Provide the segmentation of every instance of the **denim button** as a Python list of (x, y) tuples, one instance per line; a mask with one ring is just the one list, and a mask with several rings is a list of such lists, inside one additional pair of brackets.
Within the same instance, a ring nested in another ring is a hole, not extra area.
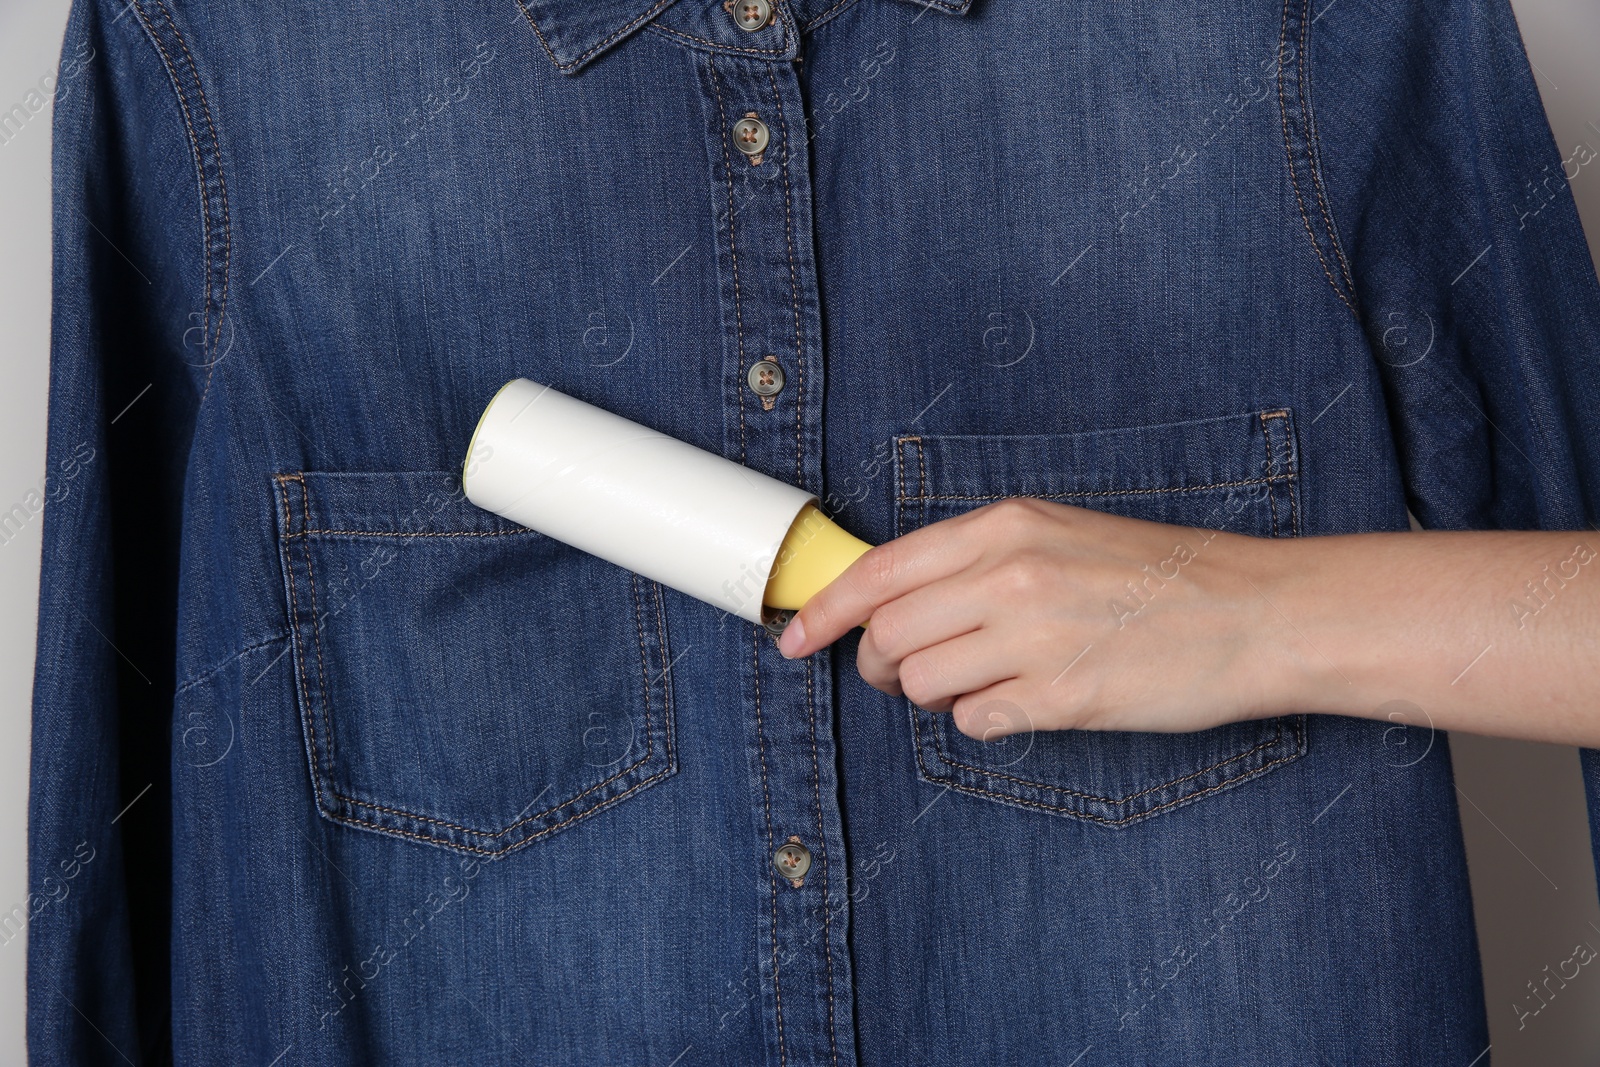
[(760, 157), (768, 143), (769, 133), (767, 126), (752, 113), (734, 123), (732, 130), (735, 144), (740, 152), (752, 157)]
[(781, 875), (792, 880), (799, 880), (808, 871), (811, 863), (811, 855), (808, 849), (794, 838), (779, 847), (774, 854), (774, 864)]
[(732, 10), (736, 24), (744, 31), (753, 32), (763, 28), (771, 21), (773, 10), (769, 0), (732, 0)]
[(768, 633), (777, 636), (781, 634), (796, 612), (786, 609), (773, 612), (762, 624)]
[(785, 376), (782, 367), (771, 359), (764, 359), (752, 365), (747, 373), (747, 383), (756, 394), (763, 397), (772, 397), (782, 390), (785, 382)]

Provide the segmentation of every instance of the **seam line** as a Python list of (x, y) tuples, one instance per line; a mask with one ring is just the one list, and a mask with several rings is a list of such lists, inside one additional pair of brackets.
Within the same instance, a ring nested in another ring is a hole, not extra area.
[(677, 37), (703, 45), (719, 53), (755, 57), (781, 57), (786, 49), (780, 48), (758, 48), (751, 46), (736, 46), (728, 45), (692, 34), (685, 31), (670, 27), (655, 21), (645, 28), (650, 31)]
[[(1296, 202), (1309, 240), (1326, 279), (1338, 298), (1355, 314), (1354, 306), (1335, 280), (1322, 250), (1311, 221), (1300, 186), (1288, 116), (1288, 104), (1285, 92), (1285, 66), (1283, 54), (1288, 41), (1289, 14), (1292, 0), (1284, 0), (1281, 23), (1277, 67), (1278, 96), (1287, 167)], [(1297, 63), (1302, 57), (1296, 56)]]
[(193, 688), (197, 687), (225, 669), (236, 661), (250, 653), (279, 642), (287, 640), (292, 636), (287, 630), (270, 637), (245, 646), (214, 665), (199, 672), (178, 685), (173, 692), (174, 698)]
[(624, 36), (641, 23), (649, 20), (674, 1), (660, 0), (640, 15), (617, 29), (566, 64), (558, 59), (546, 38), (523, 0), (517, 0), (519, 8), (553, 63), (564, 73), (573, 71), (588, 59)]

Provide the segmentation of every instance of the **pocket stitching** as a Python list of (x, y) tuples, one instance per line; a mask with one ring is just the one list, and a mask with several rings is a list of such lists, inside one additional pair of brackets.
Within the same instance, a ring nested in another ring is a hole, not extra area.
[[(1281, 437), (1283, 473), (1277, 477), (1286, 483), (1284, 495), (1289, 509), (1291, 536), (1299, 538), (1302, 534), (1298, 503), (1298, 476), (1293, 437), (1293, 421), (1289, 409), (1279, 409), (1263, 412), (1259, 416), (1264, 437), (1269, 472), (1276, 470), (1274, 434)], [(1274, 497), (1270, 502), (1275, 537), (1282, 536), (1277, 521), (1277, 501)], [(1281, 427), (1274, 427), (1273, 423), (1281, 423)]]
[(918, 474), (919, 480), (918, 487), (920, 496), (926, 500), (928, 485), (925, 460), (925, 450), (922, 443), (922, 439), (918, 437), (915, 442), (918, 465)]
[(1198, 791), (1155, 806), (1147, 810), (1130, 814), (1120, 819), (1113, 819), (1076, 809), (1056, 806), (1010, 794), (959, 783), (947, 778), (940, 778), (927, 771), (919, 744), (917, 754), (919, 766), (927, 780), (941, 782), (960, 791), (1006, 803), (1012, 803), (1115, 826), (1146, 818), (1169, 808), (1187, 803), (1212, 793), (1257, 777), (1272, 767), (1294, 760), (1304, 754), (1303, 715), (1295, 716), (1293, 726), (1296, 744), (1294, 750), (1253, 770)]
[(916, 446), (920, 448), (920, 438), (914, 437), (898, 437), (896, 441), (896, 469), (898, 484), (898, 501), (903, 504), (907, 499), (920, 499), (925, 490), (925, 485), (918, 485), (918, 495), (914, 498), (909, 496), (906, 491), (906, 473), (909, 465), (907, 457), (907, 450), (909, 446)]
[(284, 533), (281, 549), (285, 567), (292, 616), (289, 629), (294, 648), (295, 674), (300, 690), (302, 707), (306, 709), (302, 717), (308, 727), (310, 735), (310, 754), (313, 765), (311, 777), (318, 808), (326, 813), (330, 809), (321, 789), (322, 768), (320, 747), (317, 738), (314, 715), (310, 713), (310, 701), (303, 667), (304, 659), (301, 648), (299, 615), (295, 579), (290, 558), (289, 533), (292, 529), (292, 516), (289, 505), (287, 483), (296, 476), (276, 475), (283, 507)]
[[(1272, 439), (1268, 421), (1268, 413), (1262, 412), (1259, 417), (1263, 435), (1263, 440), (1266, 453), (1266, 468), (1269, 480), (1273, 477), (1276, 471), (1275, 458), (1273, 452)], [(1269, 512), (1271, 517), (1273, 538), (1280, 538), (1276, 495), (1269, 490), (1268, 494)]]
[[(932, 734), (933, 746), (941, 761), (950, 766), (962, 768), (989, 777), (1004, 779), (1038, 790), (1058, 793), (1113, 805), (1120, 805), (1143, 796), (1184, 782), (1278, 744), (1283, 740), (1283, 726), (1281, 720), (1275, 724), (1274, 737), (1251, 748), (1222, 760), (1212, 765), (1120, 798), (1104, 797), (1067, 788), (1034, 781), (990, 770), (949, 758), (940, 744), (937, 732)], [(917, 729), (917, 735), (920, 742), (921, 732)]]
[(1178, 486), (1147, 489), (1103, 490), (1041, 493), (956, 495), (952, 494), (928, 495), (901, 498), (907, 500), (996, 500), (1014, 497), (1026, 497), (1040, 499), (1077, 498), (1108, 496), (1124, 496), (1187, 492), (1265, 484), (1273, 484), (1292, 480), (1293, 474), (1282, 474), (1263, 478), (1188, 486)]
[[(316, 620), (315, 574), (310, 555), (308, 534), (329, 532), (309, 529), (309, 505), (303, 473), (273, 476), (279, 484), (285, 515), (284, 556), (288, 563), (290, 540), (301, 538), (313, 616), (311, 624), (318, 653), (320, 703), (329, 754), (325, 762), (318, 741), (314, 715), (310, 713), (305, 660), (299, 635), (300, 624), (292, 564), (289, 573), (290, 606), (296, 617), (291, 625), (302, 697), (309, 709), (304, 717), (310, 731), (315, 769), (313, 786), (323, 813), (336, 821), (401, 835), (441, 846), (497, 855), (528, 843), (609, 806), (672, 770), (670, 737), (665, 739), (669, 765), (591, 808), (572, 814), (563, 820), (493, 851), (381, 824), (355, 813), (338, 812), (326, 801), (320, 778), (327, 776), (330, 795), (348, 805), (452, 829), (477, 838), (502, 839), (524, 825), (577, 802), (589, 794), (633, 772), (652, 758), (654, 721), (650, 711), (648, 652), (645, 645), (637, 575), (631, 576), (642, 667), (646, 750), (639, 760), (577, 794), (498, 830), (483, 830), (349, 796), (334, 786), (332, 774), (332, 728), (327, 716), (329, 705)], [(294, 534), (287, 490), (289, 481), (299, 482), (302, 496), (302, 531)], [(458, 536), (487, 536), (533, 532), (520, 529), (479, 534), (464, 531)], [(666, 651), (658, 586), (657, 591), (657, 621), (663, 635), (662, 646)], [(382, 536), (451, 536), (445, 533), (397, 533)], [(670, 727), (670, 695), (665, 699)]]
[[(1275, 470), (1271, 463), (1270, 440), (1268, 441), (1269, 475), (1264, 478), (1225, 481), (1189, 486), (1172, 486), (1147, 489), (1118, 489), (1019, 494), (928, 494), (924, 451), (921, 436), (909, 435), (896, 438), (901, 447), (899, 473), (899, 497), (900, 501), (997, 500), (1018, 496), (1025, 496), (1037, 499), (1065, 499), (1189, 492), (1293, 481), (1296, 475), (1291, 462), (1283, 474), (1270, 473)], [(918, 465), (918, 493), (912, 496), (906, 492), (905, 473), (909, 464), (905, 461), (904, 452), (907, 445), (914, 447)], [(1286, 417), (1287, 412), (1277, 411), (1260, 415), (1263, 421), (1269, 417)]]
[[(349, 825), (368, 828), (381, 833), (400, 835), (439, 847), (467, 851), (490, 856), (499, 856), (522, 847), (572, 823), (607, 809), (633, 792), (663, 777), (670, 769), (663, 770), (644, 778), (617, 795), (514, 842), (509, 842), (496, 849), (488, 849), (460, 842), (445, 840), (397, 827), (392, 827), (338, 812), (324, 809), (323, 814), (334, 821)], [(479, 835), (493, 838), (501, 835)]]
[[(310, 550), (309, 541), (302, 539), (302, 548), (306, 564), (312, 611), (311, 625), (317, 656), (319, 691), (321, 695), (320, 709), (326, 732), (325, 744), (328, 756), (328, 765), (330, 772), (336, 759), (335, 740), (328, 714), (328, 706), (325, 671), (320, 639), (319, 614), (317, 603), (316, 584)], [(309, 510), (308, 493), (303, 477), (297, 477), (302, 502), (302, 523), (309, 525)], [(330, 789), (338, 796), (337, 790), (332, 790), (330, 774)]]
[[(1269, 418), (1281, 418), (1283, 422), (1283, 447), (1286, 470), (1291, 476), (1298, 473), (1295, 468), (1295, 457), (1293, 439), (1293, 423), (1288, 412), (1284, 410), (1270, 414)], [(1298, 494), (1299, 484), (1297, 478), (1289, 484), (1287, 494), (1290, 508), (1292, 536), (1297, 537), (1301, 536), (1300, 516), (1298, 510)]]
[[(661, 639), (663, 669), (661, 675), (663, 690), (663, 704), (665, 729), (664, 742), (664, 754), (668, 765), (662, 769), (665, 774), (676, 772), (675, 752), (672, 743), (675, 736), (675, 723), (670, 675), (672, 661), (667, 641), (667, 630), (664, 615), (664, 601), (661, 584), (652, 582), (651, 586), (655, 604), (657, 631)], [(649, 681), (647, 657), (643, 657), (644, 695), (647, 708), (649, 701)], [(659, 776), (659, 772), (643, 781), (648, 782)], [(652, 744), (647, 738), (647, 748)], [(637, 575), (635, 581), (637, 588)]]

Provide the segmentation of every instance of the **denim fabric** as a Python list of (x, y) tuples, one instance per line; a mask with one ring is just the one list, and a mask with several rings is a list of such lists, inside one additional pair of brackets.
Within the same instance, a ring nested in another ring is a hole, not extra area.
[[(1600, 510), (1599, 288), (1514, 25), (1504, 0), (1267, 0), (1047, 6), (1006, 0), (780, 0), (772, 24), (746, 32), (717, 0), (495, 0), (322, 4), (255, 0), (78, 0), (65, 39), (77, 71), (57, 110), (51, 465), (32, 760), (29, 1035), (36, 1063), (337, 1064), (1486, 1064), (1486, 1017), (1446, 738), (1400, 700), (1390, 721), (1297, 715), (1192, 734), (1040, 733), (987, 744), (859, 680), (852, 637), (806, 661), (783, 660), (770, 633), (471, 507), (455, 479), (477, 416), (500, 384), (522, 375), (814, 491), (847, 529), (874, 542), (1013, 494), (1180, 523), (1173, 551), (1204, 552), (1206, 528), (1285, 538), (1425, 526), (1587, 528)], [(732, 126), (753, 113), (770, 137), (758, 158), (741, 152)], [(761, 357), (786, 372), (769, 404), (745, 384)], [(808, 849), (811, 868), (791, 882), (772, 863), (786, 841)], [(1153, 558), (1127, 613), (1177, 565)]]

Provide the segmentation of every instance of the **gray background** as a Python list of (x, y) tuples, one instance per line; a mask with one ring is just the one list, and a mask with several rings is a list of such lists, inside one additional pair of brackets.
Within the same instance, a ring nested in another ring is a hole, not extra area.
[[(1584, 941), (1600, 950), (1600, 913), (1575, 749), (1478, 738), (1452, 737), (1484, 966), (1494, 1062), (1501, 1067), (1563, 1067), (1600, 1061), (1600, 968), (1584, 968), (1541, 1009), (1519, 1028), (1517, 1007), (1532, 1008), (1528, 983), (1543, 980)], [(44, 109), (0, 148), (0, 460), (0, 512), (43, 482), (49, 310), (49, 108)], [(37, 517), (0, 552), (0, 915), (26, 900), (25, 837), (30, 699), (41, 526)], [(1600, 5), (1592, 0), (1512, 0), (1563, 158), (1581, 144), (1600, 151)], [(66, 0), (0, 0), (0, 112), (8, 110), (55, 69), (67, 10)], [(23, 1062), (24, 944), (21, 938), (0, 946), (0, 1064)], [(1592, 254), (1600, 247), (1600, 175), (1586, 167), (1573, 181), (1572, 190), (1586, 221)]]

